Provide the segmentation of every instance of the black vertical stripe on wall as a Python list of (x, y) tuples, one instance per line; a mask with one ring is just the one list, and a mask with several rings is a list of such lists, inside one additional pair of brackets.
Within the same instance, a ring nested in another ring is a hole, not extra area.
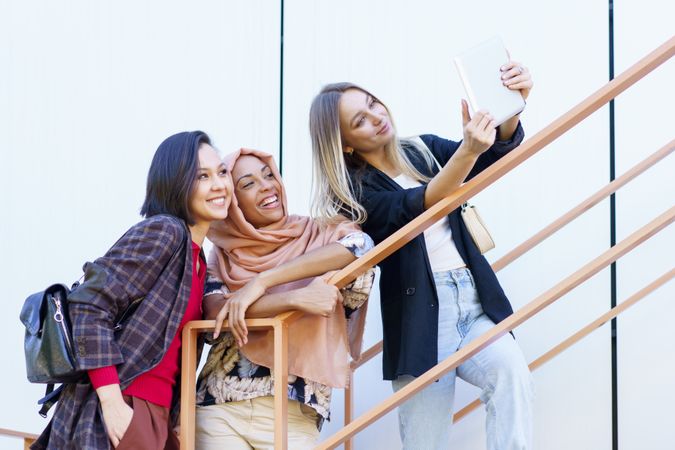
[(283, 153), (283, 116), (284, 94), (283, 96), (284, 88), (284, 0), (280, 0), (280, 58), (279, 81), (279, 156), (278, 165), (280, 174), (283, 176), (283, 160), (284, 162)]
[[(611, 375), (612, 397), (612, 450), (619, 450), (618, 410), (618, 366), (617, 337), (617, 318), (611, 320)], [(615, 180), (615, 103), (613, 99), (609, 103), (609, 170), (610, 182)], [(608, 0), (609, 42), (609, 80), (614, 79), (614, 10), (613, 0)], [(616, 200), (614, 192), (610, 197), (610, 244), (612, 247), (616, 245)], [(617, 305), (617, 271), (616, 262), (613, 262), (610, 267), (610, 297), (611, 309)]]

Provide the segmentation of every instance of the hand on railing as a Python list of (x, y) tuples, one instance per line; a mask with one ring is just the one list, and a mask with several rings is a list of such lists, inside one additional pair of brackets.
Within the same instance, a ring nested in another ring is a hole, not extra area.
[(214, 339), (218, 337), (222, 328), (224, 320), (229, 320), (231, 325), (231, 330), (237, 344), (240, 347), (247, 343), (247, 339), (248, 331), (245, 320), (245, 314), (250, 305), (264, 295), (267, 288), (260, 277), (255, 277), (240, 289), (233, 293), (228, 293), (224, 294), (226, 302), (217, 315), (215, 319), (215, 328), (213, 334)]
[(328, 283), (326, 279), (317, 277), (310, 284), (305, 287), (289, 293), (294, 295), (293, 301), (299, 311), (309, 314), (319, 315), (327, 317), (334, 312), (337, 304), (342, 302), (342, 296), (338, 288), (334, 285)]

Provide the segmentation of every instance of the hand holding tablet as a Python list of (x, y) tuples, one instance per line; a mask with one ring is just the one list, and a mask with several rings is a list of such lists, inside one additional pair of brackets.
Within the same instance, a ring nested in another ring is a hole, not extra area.
[(510, 61), (508, 53), (499, 37), (495, 37), (455, 57), (454, 61), (467, 95), (469, 104), (473, 113), (480, 110), (489, 111), (497, 126), (519, 113), (525, 108), (525, 100), (533, 84), (528, 70), (517, 62)]

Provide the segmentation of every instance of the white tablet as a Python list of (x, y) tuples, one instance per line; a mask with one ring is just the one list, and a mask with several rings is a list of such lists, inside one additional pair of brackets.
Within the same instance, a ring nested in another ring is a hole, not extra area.
[(502, 84), (500, 67), (509, 61), (508, 55), (501, 39), (496, 36), (487, 41), (455, 57), (454, 61), (468, 98), (468, 102), (472, 112), (484, 109), (490, 112), (498, 125), (522, 111), (526, 105), (518, 91), (511, 90)]

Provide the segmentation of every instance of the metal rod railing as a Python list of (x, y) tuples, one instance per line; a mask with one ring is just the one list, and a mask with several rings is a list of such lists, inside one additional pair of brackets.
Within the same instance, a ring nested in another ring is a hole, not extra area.
[[(670, 142), (634, 166), (622, 175), (587, 198), (544, 228), (499, 259), (491, 266), (496, 273), (505, 267), (549, 237), (553, 234), (610, 195), (675, 151), (675, 139)], [(361, 358), (351, 363), (351, 370), (354, 371), (381, 352), (383, 348), (383, 341), (380, 341), (362, 353)], [(352, 406), (348, 404), (352, 398), (345, 396), (345, 425), (351, 421)], [(455, 415), (454, 421), (458, 420), (466, 413), (462, 410)], [(470, 405), (474, 408), (479, 404), (475, 402)]]
[[(275, 382), (274, 387), (275, 431), (275, 449), (287, 450), (287, 392), (286, 383), (280, 381), (288, 379), (287, 347), (288, 337), (288, 325), (302, 315), (295, 312), (287, 312), (270, 319), (249, 319), (245, 322), (250, 330), (273, 329), (274, 335), (274, 366), (273, 370)], [(183, 328), (182, 337), (182, 361), (180, 431), (180, 444), (182, 450), (195, 450), (195, 411), (197, 356), (197, 342), (199, 333), (213, 331), (216, 322), (212, 320), (189, 321)], [(223, 324), (223, 330), (227, 330), (229, 326), (228, 322)]]
[[(673, 37), (550, 125), (469, 182), (457, 189), (454, 194), (442, 200), (385, 240), (368, 253), (333, 276), (330, 282), (341, 288), (397, 250), (440, 219), (530, 157), (653, 70), (675, 54), (675, 37)], [(183, 375), (181, 420), (185, 417), (186, 422), (181, 424), (181, 449), (192, 449), (194, 445), (194, 394), (196, 362), (196, 339), (199, 332), (213, 330), (214, 321), (199, 321), (202, 325), (192, 327), (189, 322), (184, 329), (183, 344), (189, 350), (183, 352)], [(419, 378), (385, 402), (389, 410), (396, 406), (403, 396), (408, 397), (421, 388), (421, 383), (428, 379), (433, 379), (441, 366), (472, 351), (476, 352), (483, 348), (474, 349), (471, 344)], [(502, 322), (480, 340), (483, 346), (489, 345), (504, 328), (513, 325), (514, 318), (521, 312), (532, 315), (538, 311), (521, 310)], [(361, 417), (327, 441), (334, 442), (337, 436), (338, 443), (349, 437), (366, 425)], [(299, 318), (300, 312), (290, 312), (273, 319), (254, 319), (246, 323), (252, 323), (256, 320), (277, 320), (277, 326)], [(275, 390), (276, 397), (275, 404), (283, 413), (287, 399)], [(280, 444), (275, 443), (275, 448), (286, 449), (285, 435)], [(283, 356), (283, 351), (276, 352), (277, 342), (275, 342), (275, 359)], [(283, 368), (286, 363), (275, 361), (275, 368)], [(621, 244), (608, 251), (615, 255)], [(283, 332), (274, 335), (283, 340)], [(366, 423), (370, 423), (377, 418), (370, 418)], [(319, 448), (332, 448), (322, 444)], [(265, 324), (266, 329), (275, 325)], [(285, 414), (281, 414), (285, 423)]]
[[(657, 151), (605, 186), (528, 239), (516, 247), (492, 264), (492, 270), (498, 272), (572, 221), (626, 184), (675, 151), (675, 139), (670, 142)], [(382, 351), (384, 342), (380, 341), (363, 352), (358, 361), (352, 362), (351, 369), (355, 370)]]
[[(675, 275), (675, 269), (671, 269), (660, 277), (634, 294), (626, 300), (608, 311), (560, 343), (532, 362), (529, 366), (530, 370), (534, 371), (594, 331), (623, 312), (672, 279)], [(453, 422), (457, 422), (479, 407), (481, 402), (478, 398), (464, 407), (453, 416)]]
[(465, 184), (459, 187), (453, 194), (438, 202), (416, 218), (384, 240), (373, 249), (334, 275), (329, 281), (341, 288), (416, 237), (434, 223), (444, 217), (463, 203), (483, 190), (507, 173), (535, 154), (548, 144), (563, 134), (667, 60), (675, 54), (675, 37), (672, 38), (602, 87), (544, 129), (525, 142)]
[(613, 247), (609, 249), (574, 273), (495, 326), (478, 338), (419, 377), (366, 413), (362, 415), (338, 432), (320, 444), (317, 449), (333, 449), (393, 409), (431, 383), (467, 360), (493, 342), (536, 314), (622, 256), (670, 224), (675, 220), (675, 206), (671, 208), (649, 223)]
[(0, 437), (4, 436), (6, 437), (23, 439), (24, 446), (24, 450), (28, 450), (38, 437), (39, 436), (35, 434), (0, 428)]

